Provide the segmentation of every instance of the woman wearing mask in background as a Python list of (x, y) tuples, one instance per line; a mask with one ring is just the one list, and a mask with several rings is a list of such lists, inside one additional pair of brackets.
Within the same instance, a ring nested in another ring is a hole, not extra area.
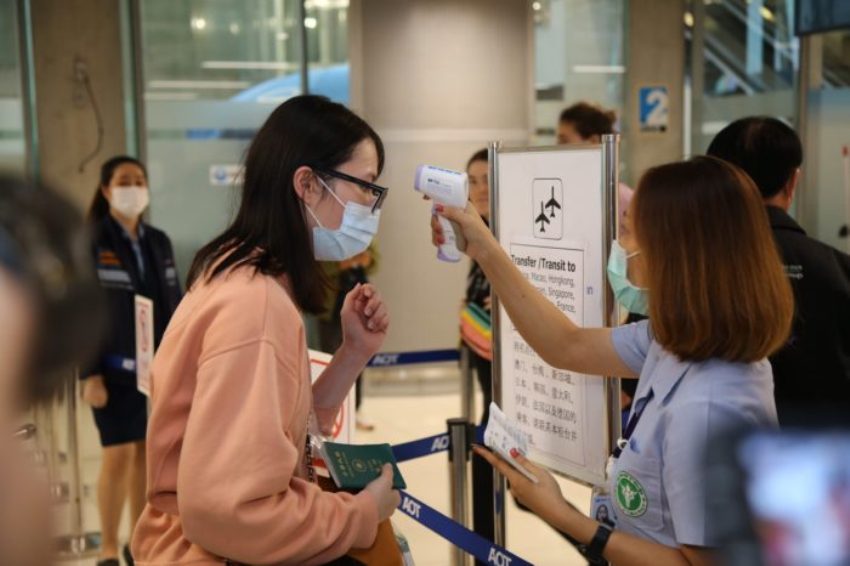
[[(536, 485), (487, 450), (475, 448), (506, 476), (517, 499), (550, 524), (589, 548), (585, 555), (594, 560), (604, 559), (621, 566), (649, 564), (709, 565), (716, 526), (706, 522), (708, 500), (704, 460), (708, 441), (729, 426), (776, 426), (772, 372), (766, 357), (783, 345), (790, 330), (794, 300), (773, 240), (758, 190), (747, 176), (737, 168), (713, 158), (698, 157), (650, 169), (643, 177), (631, 207), (635, 241), (645, 261), (650, 320), (616, 328), (579, 328), (525, 279), (471, 207), (464, 210), (443, 207), (437, 211), (460, 226), (467, 241), (466, 253), (481, 265), (516, 329), (545, 362), (555, 367), (591, 375), (641, 376), (630, 422), (615, 453), (610, 487), (616, 524), (614, 532), (581, 513), (564, 499), (553, 476), (518, 453), (514, 457), (540, 480)], [(438, 221), (432, 221), (435, 245), (444, 241)]]
[(378, 291), (371, 285), (358, 286), (346, 296), (341, 313), (343, 341), (326, 370), (312, 387), (302, 313), (322, 310), (326, 288), (319, 261), (343, 261), (365, 251), (378, 229), (379, 211), (387, 189), (374, 184), (384, 165), (383, 143), (371, 127), (345, 107), (318, 96), (298, 96), (280, 105), (260, 128), (246, 155), (241, 205), (232, 226), (198, 252), (189, 276), (190, 290), (179, 307), (154, 362), (148, 460), (148, 503), (133, 538), (133, 550), (139, 564), (153, 565), (242, 563), (247, 564), (325, 564), (353, 550), (372, 547), (381, 521), (390, 517), (399, 502), (390, 467), (358, 494), (325, 492), (315, 483), (309, 434), (316, 419), (320, 430), (329, 433), (340, 406), (363, 368), (384, 342), (389, 317)]
[[(557, 142), (561, 145), (584, 144), (600, 144), (604, 135), (615, 133), (615, 126), (617, 119), (616, 112), (587, 102), (579, 102), (563, 110), (560, 115), (557, 130)], [(628, 256), (628, 270), (635, 285), (641, 285), (639, 272), (641, 260), (631, 245), (633, 241), (627, 216), (633, 192), (626, 184), (620, 183), (618, 187), (619, 241)], [(624, 294), (629, 295), (633, 290), (626, 291), (626, 286), (616, 286), (609, 269), (609, 279), (619, 304), (624, 311), (617, 314), (620, 322), (636, 322), (646, 318), (646, 304), (631, 297), (624, 298)], [(638, 384), (637, 380), (621, 380), (621, 405), (624, 415), (628, 414)], [(615, 273), (614, 278), (620, 280)]]
[[(489, 405), (492, 399), (492, 362), (490, 308), (490, 286), (482, 269), (476, 262), (472, 260), (467, 281), (467, 288), (460, 322), (462, 339), (469, 353), (471, 367), (475, 368), (477, 379), (483, 395), (483, 412), (480, 424), (485, 427), (489, 417)], [(474, 530), (489, 540), (493, 540), (493, 473), (489, 465), (479, 455), (472, 456), (473, 515)], [(487, 148), (478, 151), (469, 159), (466, 170), (468, 176), (470, 201), (478, 214), (489, 224), (489, 169)]]
[[(557, 130), (557, 144), (562, 145), (585, 144), (600, 144), (604, 135), (615, 133), (616, 113), (612, 110), (606, 110), (596, 105), (585, 102), (579, 102), (563, 110), (560, 115)], [(618, 203), (620, 215), (619, 222), (621, 235), (624, 230), (623, 222), (631, 200), (633, 192), (626, 184), (620, 183), (618, 190)]]
[[(149, 202), (148, 178), (144, 165), (132, 157), (116, 156), (102, 165), (100, 181), (89, 214), (93, 237), (93, 253), (99, 281), (106, 292), (111, 325), (100, 355), (92, 366), (82, 373), (84, 400), (92, 406), (103, 449), (98, 491), (102, 538), (99, 566), (118, 566), (118, 531), (125, 501), (129, 498), (131, 533), (144, 506), (145, 488), (145, 442), (147, 423), (147, 398), (137, 390), (135, 367), (135, 296), (140, 295), (153, 300), (155, 347), (159, 345), (168, 323), (182, 297), (171, 242), (165, 233), (143, 222), (141, 217)], [(134, 563), (128, 547), (122, 551), (127, 565)]]

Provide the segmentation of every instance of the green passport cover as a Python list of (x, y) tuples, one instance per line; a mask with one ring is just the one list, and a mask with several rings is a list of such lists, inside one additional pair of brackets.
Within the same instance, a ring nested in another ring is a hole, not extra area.
[(358, 445), (324, 442), (322, 449), (325, 463), (338, 488), (346, 490), (360, 490), (379, 476), (382, 466), (387, 463), (392, 464), (394, 473), (393, 482), (393, 489), (406, 489), (406, 484), (399, 470), (391, 448), (389, 444)]

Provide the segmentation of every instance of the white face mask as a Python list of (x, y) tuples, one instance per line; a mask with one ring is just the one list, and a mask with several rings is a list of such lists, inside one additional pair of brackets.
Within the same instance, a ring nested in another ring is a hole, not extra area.
[(110, 206), (123, 215), (129, 218), (136, 218), (146, 209), (149, 203), (149, 189), (135, 186), (120, 186), (118, 187), (113, 187), (111, 193)]
[(306, 208), (318, 225), (313, 228), (313, 245), (315, 258), (320, 261), (342, 261), (358, 255), (367, 249), (378, 230), (380, 214), (380, 210), (373, 213), (370, 207), (351, 202), (345, 204), (339, 199), (325, 182), (319, 179), (323, 186), (344, 209), (343, 219), (339, 228), (335, 230), (328, 229), (322, 226), (316, 214), (305, 204)]

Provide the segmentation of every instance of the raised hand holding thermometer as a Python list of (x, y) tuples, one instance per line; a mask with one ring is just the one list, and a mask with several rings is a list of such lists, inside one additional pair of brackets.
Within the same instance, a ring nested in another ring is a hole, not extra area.
[[(428, 165), (420, 165), (417, 169), (414, 183), (415, 189), (432, 199), (434, 203), (459, 208), (466, 207), (469, 196), (467, 174)], [(466, 244), (461, 231), (456, 225), (442, 216), (437, 217), (444, 231), (445, 243), (439, 246), (437, 256), (440, 260), (450, 262), (459, 262), (462, 256), (461, 251), (465, 250)], [(433, 208), (431, 213), (436, 214)]]

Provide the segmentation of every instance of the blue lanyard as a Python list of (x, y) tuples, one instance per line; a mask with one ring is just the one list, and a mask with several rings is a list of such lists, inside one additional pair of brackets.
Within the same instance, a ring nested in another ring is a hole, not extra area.
[(614, 449), (612, 454), (614, 458), (619, 458), (625, 446), (631, 437), (646, 408), (650, 401), (654, 396), (654, 392), (651, 388), (650, 391), (646, 397), (642, 399), (643, 402), (641, 406), (635, 410), (630, 419), (617, 446)]

